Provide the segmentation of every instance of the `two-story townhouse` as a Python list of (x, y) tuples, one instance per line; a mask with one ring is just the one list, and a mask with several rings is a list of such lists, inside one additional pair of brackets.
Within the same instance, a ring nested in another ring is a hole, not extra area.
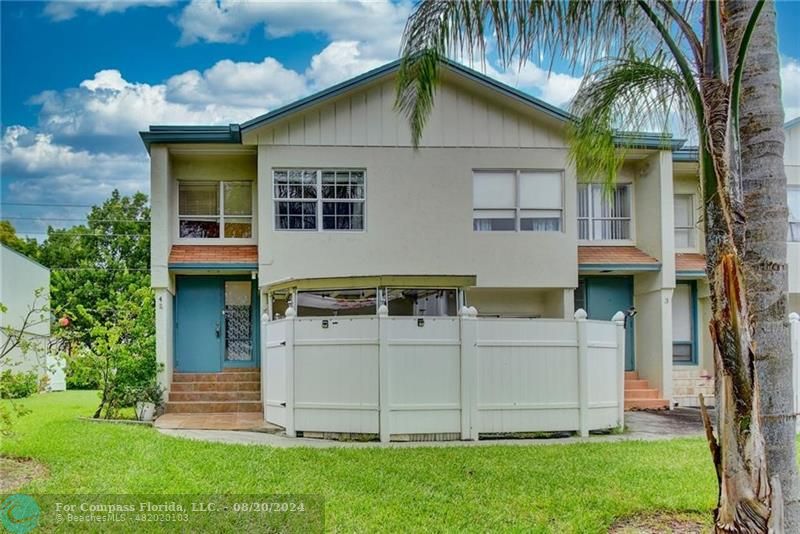
[[(397, 61), (242, 124), (226, 126), (155, 126), (140, 134), (151, 156), (152, 284), (156, 292), (157, 358), (164, 366), (161, 381), (169, 390), (168, 411), (218, 412), (261, 411), (258, 381), (267, 370), (259, 368), (260, 317), (279, 319), (290, 306), (300, 316), (374, 315), (385, 304), (390, 315), (453, 316), (465, 305), (475, 307), (481, 317), (571, 318), (577, 306), (585, 309), (591, 318), (608, 320), (619, 310), (628, 311), (626, 369), (631, 372), (629, 407), (666, 407), (673, 395), (673, 292), (676, 282), (675, 231), (673, 221), (673, 153), (682, 143), (654, 135), (620, 135), (626, 159), (614, 194), (606, 194), (599, 185), (581, 183), (569, 161), (564, 127), (571, 118), (566, 112), (455, 63), (445, 63), (436, 104), (418, 149), (413, 148), (407, 121), (394, 110)], [(172, 382), (175, 373), (202, 373), (201, 383)]]
[[(673, 404), (687, 406), (698, 406), (698, 393), (713, 398), (714, 393), (713, 349), (707, 327), (711, 317), (708, 285), (705, 273), (705, 240), (703, 230), (697, 151), (691, 147), (674, 151), (673, 156), (674, 182), (674, 218), (675, 266), (676, 284), (672, 303), (673, 325), (672, 333), (673, 353)], [(785, 124), (786, 139), (784, 160), (786, 173), (789, 214), (789, 225), (787, 251), (789, 298), (789, 312), (800, 313), (800, 117)]]

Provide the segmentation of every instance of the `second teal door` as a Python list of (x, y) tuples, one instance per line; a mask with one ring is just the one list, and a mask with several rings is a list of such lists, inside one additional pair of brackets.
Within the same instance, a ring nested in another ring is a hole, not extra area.
[[(588, 277), (581, 279), (582, 288), (579, 287), (579, 291), (585, 291), (585, 305), (589, 319), (610, 320), (618, 310), (625, 312), (633, 306), (633, 278), (628, 276), (598, 276), (596, 277)], [(627, 372), (635, 369), (634, 325), (633, 318), (628, 318), (626, 325), (626, 358), (625, 365)]]

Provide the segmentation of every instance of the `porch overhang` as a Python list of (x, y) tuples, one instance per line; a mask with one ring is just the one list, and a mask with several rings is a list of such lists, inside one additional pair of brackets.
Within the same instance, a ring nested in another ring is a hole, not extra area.
[(258, 251), (256, 245), (173, 245), (169, 257), (168, 268), (172, 271), (256, 271), (258, 267)]
[(578, 253), (579, 273), (601, 273), (624, 272), (630, 274), (644, 272), (657, 272), (661, 270), (662, 263), (634, 246), (578, 246)]
[(471, 287), (477, 285), (477, 277), (473, 275), (376, 275), (372, 276), (360, 276), (290, 279), (279, 281), (266, 285), (266, 291), (270, 292), (290, 290), (325, 290), (387, 287), (398, 288), (458, 288)]
[(700, 279), (706, 277), (706, 260), (705, 255), (697, 253), (676, 253), (675, 257), (676, 273), (676, 278), (681, 279)]

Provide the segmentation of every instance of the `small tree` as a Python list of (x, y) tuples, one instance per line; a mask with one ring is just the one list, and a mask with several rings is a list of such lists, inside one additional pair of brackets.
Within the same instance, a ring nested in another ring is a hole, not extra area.
[(152, 290), (131, 285), (123, 291), (114, 293), (94, 311), (77, 304), (72, 312), (76, 320), (73, 324), (86, 326), (68, 327), (58, 333), (64, 346), (79, 346), (81, 351), (81, 357), (87, 359), (99, 378), (100, 402), (93, 417), (113, 418), (120, 408), (129, 404), (128, 392), (132, 389), (145, 387), (152, 382), (157, 373), (157, 366), (155, 358), (155, 337), (153, 332), (154, 316), (154, 303)]

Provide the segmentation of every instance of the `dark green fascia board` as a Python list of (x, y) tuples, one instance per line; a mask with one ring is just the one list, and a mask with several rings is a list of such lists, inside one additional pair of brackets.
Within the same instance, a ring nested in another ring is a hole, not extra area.
[(258, 270), (258, 263), (169, 263), (169, 269), (172, 270), (242, 270)]
[(661, 270), (661, 263), (654, 263), (650, 264), (579, 264), (579, 272), (615, 271), (628, 271), (639, 272), (637, 271), (657, 272)]
[(173, 126), (157, 125), (151, 125), (147, 131), (139, 132), (140, 137), (149, 153), (151, 144), (155, 143), (164, 144), (198, 143), (241, 144), (241, 132), (239, 124), (230, 124), (226, 126), (204, 125), (177, 125)]
[(696, 147), (687, 147), (677, 150), (673, 151), (673, 162), (699, 162), (699, 149)]
[[(262, 126), (280, 119), (290, 114), (369, 83), (381, 77), (398, 71), (402, 61), (398, 59), (346, 81), (245, 122), (241, 124), (241, 129), (245, 132)], [(575, 119), (572, 115), (565, 111), (491, 78), (483, 74), (448, 59), (443, 59), (442, 63), (451, 70), (483, 85), (498, 91), (535, 108), (560, 121), (567, 121)]]
[(795, 118), (791, 120), (790, 120), (784, 124), (784, 129), (786, 130), (794, 127), (800, 125), (800, 116), (799, 116)]
[[(241, 133), (246, 132), (276, 121), (326, 100), (337, 96), (399, 70), (402, 61), (398, 59), (348, 80), (242, 123), (225, 126), (150, 126), (149, 131), (139, 133), (148, 151), (152, 143), (241, 143)], [(449, 59), (444, 59), (443, 64), (452, 71), (483, 86), (501, 93), (523, 104), (528, 105), (554, 119), (563, 122), (575, 121), (575, 116), (566, 111)], [(618, 146), (629, 148), (656, 149), (667, 149), (676, 150), (684, 144), (686, 140), (674, 139), (668, 134), (630, 132), (619, 132), (614, 139)]]
[(680, 271), (676, 271), (676, 278), (681, 279), (687, 279), (706, 278), (706, 271), (697, 271), (691, 270), (682, 271), (678, 270)]
[(636, 132), (617, 132), (614, 136), (614, 141), (617, 146), (627, 148), (656, 149), (676, 151), (680, 149), (686, 141), (685, 139), (673, 138), (671, 134), (650, 133)]

